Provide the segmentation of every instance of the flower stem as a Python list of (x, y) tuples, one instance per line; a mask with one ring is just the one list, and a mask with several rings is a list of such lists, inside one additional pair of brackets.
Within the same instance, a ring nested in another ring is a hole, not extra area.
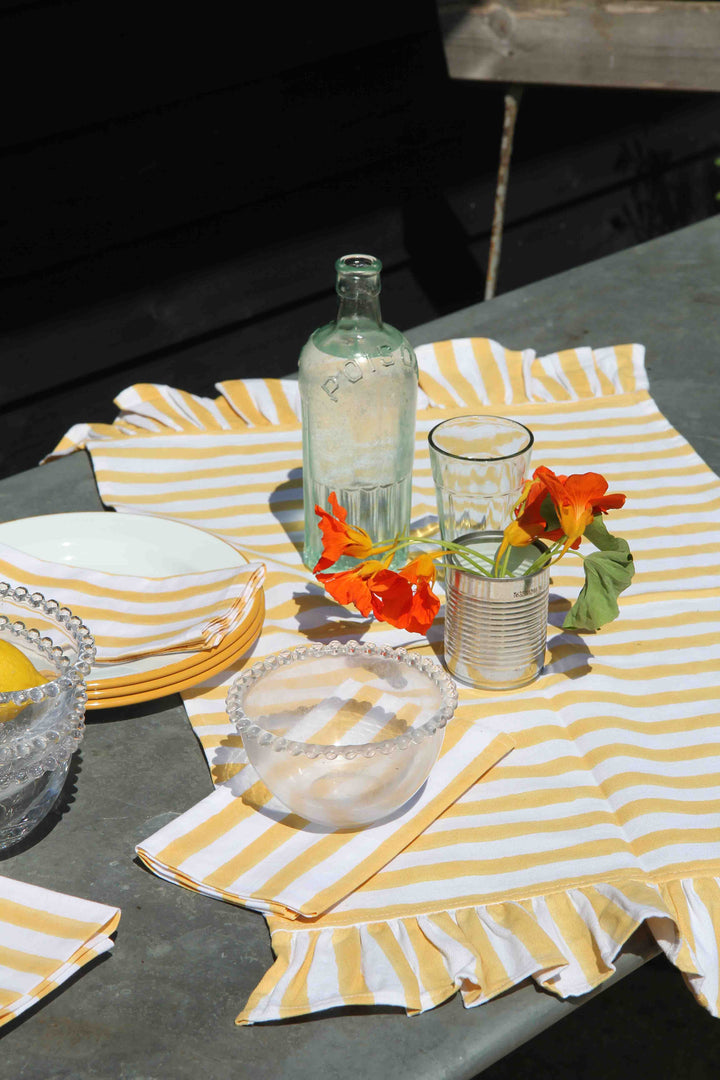
[(497, 576), (505, 578), (504, 577), (508, 576), (508, 566), (511, 549), (509, 545), (505, 552), (502, 562), (501, 569)]
[(484, 563), (490, 569), (493, 565), (493, 559), (474, 549), (450, 541), (440, 540), (433, 540), (429, 538), (407, 537), (402, 537), (396, 542), (385, 549), (394, 554), (403, 548), (423, 544), (438, 548), (441, 553), (447, 552), (460, 554), (479, 572), (489, 576), (489, 570), (480, 564)]
[(559, 540), (547, 551), (542, 553), (531, 565), (524, 573), (524, 576), (528, 576), (543, 568), (552, 564), (554, 556), (560, 551), (557, 561), (562, 555), (563, 540)]
[(494, 563), (493, 558), (485, 555), (475, 549), (443, 540), (439, 546), (451, 552), (457, 552), (469, 559), (478, 559), (486, 563), (491, 567)]

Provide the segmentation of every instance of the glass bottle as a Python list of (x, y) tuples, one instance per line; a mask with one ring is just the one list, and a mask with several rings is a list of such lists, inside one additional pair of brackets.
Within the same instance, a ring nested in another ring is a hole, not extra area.
[[(302, 407), (304, 512), (305, 518), (304, 562), (312, 570), (323, 550), (315, 504), (330, 510), (329, 496), (332, 491), (347, 510), (347, 521), (363, 528), (377, 541), (408, 532), (410, 516), (418, 378), (417, 359), (403, 333), (382, 321), (379, 300), (382, 263), (372, 255), (353, 254), (340, 257), (335, 264), (339, 302), (336, 320), (313, 331), (299, 358), (299, 381)], [(332, 568), (343, 570), (357, 561), (345, 556)]]

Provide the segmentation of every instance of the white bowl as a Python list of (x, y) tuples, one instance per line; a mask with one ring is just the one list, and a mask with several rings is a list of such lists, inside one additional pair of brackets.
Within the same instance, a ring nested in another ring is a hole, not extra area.
[(399, 648), (351, 641), (301, 647), (266, 658), (233, 681), (227, 697), (227, 711), (242, 739), (249, 760), (271, 792), (291, 811), (310, 821), (331, 827), (353, 828), (383, 819), (405, 804), (422, 787), (440, 751), (445, 727), (457, 705), (457, 686), (444, 670), (432, 660)]

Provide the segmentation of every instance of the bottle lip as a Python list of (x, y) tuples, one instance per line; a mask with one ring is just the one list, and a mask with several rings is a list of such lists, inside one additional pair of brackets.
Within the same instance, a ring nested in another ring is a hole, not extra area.
[(370, 254), (356, 253), (352, 253), (341, 257), (336, 260), (335, 267), (337, 274), (344, 274), (351, 273), (356, 275), (369, 276), (379, 274), (382, 270), (382, 263), (380, 259)]

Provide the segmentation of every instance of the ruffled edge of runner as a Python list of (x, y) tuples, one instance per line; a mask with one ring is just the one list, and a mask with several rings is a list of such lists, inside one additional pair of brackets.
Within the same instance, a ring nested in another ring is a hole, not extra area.
[(572, 888), (551, 895), (350, 926), (319, 929), (272, 930), (272, 943), (276, 958), (235, 1021), (240, 1026), (284, 1019), (337, 1008), (365, 1006), (396, 1006), (413, 1015), (432, 1009), (459, 992), (466, 1007), (479, 1006), (528, 978), (562, 998), (575, 997), (591, 991), (615, 972), (614, 961), (625, 942), (644, 922), (668, 959), (678, 967), (696, 998), (714, 1017), (720, 1015), (718, 960), (720, 916), (720, 879), (703, 877), (678, 880), (661, 884), (639, 881), (619, 885), (601, 884)]

